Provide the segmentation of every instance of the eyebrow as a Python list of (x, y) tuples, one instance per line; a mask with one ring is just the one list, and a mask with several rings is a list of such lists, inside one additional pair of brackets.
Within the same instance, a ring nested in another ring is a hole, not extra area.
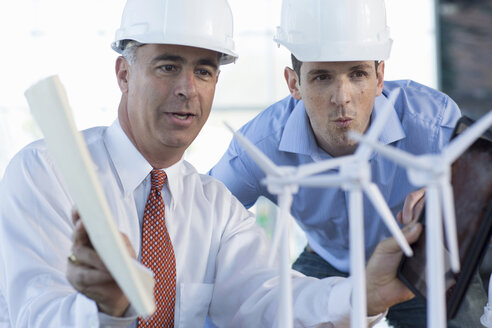
[(320, 69), (315, 69), (310, 71), (309, 70), (308, 75), (310, 75), (327, 74), (329, 74), (333, 72), (332, 70)]
[(354, 66), (350, 68), (351, 71), (358, 70), (366, 70), (371, 68), (372, 66), (366, 63), (362, 63), (364, 64), (361, 64)]
[[(315, 69), (310, 71), (306, 74), (310, 75), (327, 74), (331, 74), (335, 71), (334, 70), (324, 69)], [(362, 64), (356, 65), (349, 68), (348, 71), (363, 70), (367, 70), (371, 68), (371, 65), (367, 64), (368, 63), (364, 63)]]
[(181, 56), (170, 54), (162, 54), (157, 56), (152, 59), (152, 63), (155, 63), (161, 61), (170, 61), (184, 63), (185, 61), (185, 59)]
[(215, 62), (209, 59), (199, 59), (197, 63), (198, 65), (202, 65), (209, 66), (216, 70), (218, 69), (218, 64)]
[[(183, 57), (178, 55), (170, 54), (162, 54), (157, 56), (152, 60), (152, 64), (161, 61), (169, 61), (181, 63), (185, 63), (187, 60)], [(218, 69), (218, 64), (212, 60), (207, 58), (201, 58), (195, 63), (198, 65), (202, 65), (209, 66), (216, 70)]]

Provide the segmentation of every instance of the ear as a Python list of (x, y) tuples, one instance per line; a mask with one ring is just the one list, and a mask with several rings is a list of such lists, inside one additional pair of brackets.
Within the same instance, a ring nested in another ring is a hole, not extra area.
[(284, 72), (284, 76), (288, 87), (291, 94), (295, 99), (300, 100), (302, 99), (302, 96), (300, 90), (299, 82), (299, 78), (296, 72), (292, 69), (288, 67), (285, 67)]
[(384, 76), (385, 62), (383, 61), (381, 61), (378, 66), (377, 73), (377, 92), (376, 96), (382, 95), (381, 94), (383, 89), (384, 81)]
[(129, 70), (130, 66), (124, 57), (120, 56), (116, 59), (115, 70), (118, 84), (120, 89), (122, 93), (124, 93), (128, 92), (128, 90)]

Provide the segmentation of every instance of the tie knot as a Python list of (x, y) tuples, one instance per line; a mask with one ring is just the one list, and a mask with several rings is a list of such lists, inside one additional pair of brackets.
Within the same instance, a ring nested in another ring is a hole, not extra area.
[(167, 176), (165, 172), (161, 170), (159, 170), (155, 169), (151, 171), (151, 181), (152, 189), (154, 189), (161, 190), (167, 178)]

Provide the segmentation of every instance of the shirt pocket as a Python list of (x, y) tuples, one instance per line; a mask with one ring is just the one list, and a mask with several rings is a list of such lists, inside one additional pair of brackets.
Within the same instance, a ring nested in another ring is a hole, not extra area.
[(212, 296), (214, 284), (196, 283), (192, 283), (190, 284), (181, 284), (180, 293), (180, 316), (179, 320), (180, 324), (179, 327), (188, 328), (203, 327), (205, 322)]

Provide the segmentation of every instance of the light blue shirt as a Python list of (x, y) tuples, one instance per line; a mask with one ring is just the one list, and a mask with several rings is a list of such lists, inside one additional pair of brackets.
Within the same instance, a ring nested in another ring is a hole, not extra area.
[[(391, 145), (414, 154), (437, 153), (449, 140), (454, 127), (461, 114), (457, 104), (445, 94), (412, 81), (385, 81), (382, 95), (376, 97), (372, 116), (376, 115), (387, 102), (390, 94), (398, 93), (394, 108), (379, 139), (382, 143)], [(290, 96), (269, 107), (241, 128), (240, 132), (250, 140), (276, 164), (294, 166), (333, 158), (318, 146), (303, 103)], [(340, 271), (349, 272), (349, 248), (348, 193), (338, 188), (315, 188), (301, 187), (293, 199), (291, 213), (305, 232), (311, 248)], [(260, 183), (265, 176), (261, 169), (254, 163), (234, 138), (227, 151), (209, 174), (222, 181), (246, 207), (252, 206), (261, 195), (276, 203), (277, 197), (269, 193), (265, 186)], [(407, 193), (418, 189), (409, 182), (405, 169), (373, 152), (370, 161), (373, 181), (377, 184), (394, 215), (401, 210)], [(369, 258), (378, 242), (390, 235), (384, 223), (370, 202), (364, 197), (364, 213), (366, 260)]]

